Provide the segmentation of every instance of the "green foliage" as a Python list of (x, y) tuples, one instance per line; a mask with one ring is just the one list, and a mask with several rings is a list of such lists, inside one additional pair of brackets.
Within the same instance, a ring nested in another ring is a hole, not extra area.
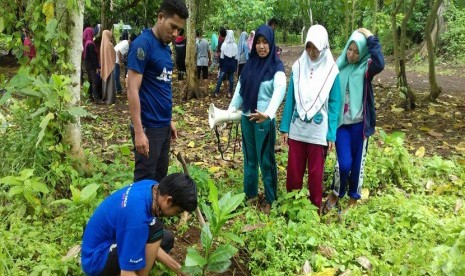
[(243, 202), (245, 195), (244, 193), (233, 195), (229, 192), (224, 195), (219, 201), (218, 198), (218, 191), (212, 180), (208, 182), (210, 190), (209, 199), (211, 207), (202, 202), (202, 207), (208, 222), (202, 227), (201, 234), (201, 242), (204, 253), (203, 257), (194, 247), (188, 249), (183, 270), (194, 275), (205, 274), (207, 271), (221, 273), (225, 272), (231, 264), (230, 259), (236, 254), (237, 250), (235, 247), (229, 244), (222, 244), (216, 245), (216, 241), (220, 236), (242, 244), (242, 240), (234, 233), (221, 231), (226, 222), (241, 214), (239, 213), (233, 213), (238, 206)]
[(0, 184), (3, 184), (10, 189), (8, 189), (7, 197), (10, 201), (14, 202), (18, 209), (16, 211), (18, 216), (22, 216), (27, 213), (32, 214), (33, 212), (26, 210), (33, 210), (35, 214), (40, 214), (42, 212), (43, 206), (41, 198), (49, 193), (48, 187), (43, 183), (42, 183), (38, 177), (33, 177), (33, 169), (26, 169), (21, 172), (19, 176), (7, 176), (0, 179)]
[(454, 243), (450, 246), (446, 244), (440, 245), (433, 249), (435, 256), (433, 262), (433, 269), (434, 273), (440, 274), (451, 275), (464, 275), (465, 273), (465, 230), (462, 230), (458, 235), (456, 234), (450, 235), (456, 238)]
[(448, 10), (446, 13), (446, 18), (448, 29), (440, 38), (440, 52), (444, 55), (446, 59), (453, 60), (459, 59), (459, 61), (465, 59), (465, 9), (459, 9), (453, 5), (450, 5)]

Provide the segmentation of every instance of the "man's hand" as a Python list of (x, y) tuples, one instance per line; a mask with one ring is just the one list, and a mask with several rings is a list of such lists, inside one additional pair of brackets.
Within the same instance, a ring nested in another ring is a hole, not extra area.
[(136, 151), (140, 154), (146, 156), (148, 159), (149, 155), (149, 143), (148, 139), (146, 135), (143, 131), (138, 131), (140, 132), (135, 132), (135, 142), (134, 140)]
[(256, 113), (251, 113), (249, 121), (256, 121), (256, 123), (261, 123), (267, 120), (270, 117), (267, 114), (260, 112), (257, 110), (256, 109)]
[(282, 140), (284, 145), (288, 145), (288, 133), (283, 133), (282, 136), (283, 140)]
[(175, 140), (179, 137), (178, 136), (177, 130), (173, 121), (172, 120), (170, 124), (171, 134), (171, 140), (173, 141), (177, 141)]

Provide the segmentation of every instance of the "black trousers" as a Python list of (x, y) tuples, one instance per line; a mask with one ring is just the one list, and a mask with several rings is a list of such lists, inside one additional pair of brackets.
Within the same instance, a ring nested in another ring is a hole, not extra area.
[(86, 69), (88, 77), (88, 80), (90, 84), (89, 91), (89, 97), (94, 100), (100, 100), (102, 96), (101, 97), (101, 92), (99, 88), (101, 82), (98, 76), (97, 75), (96, 69)]
[[(171, 130), (169, 126), (165, 127), (159, 128), (144, 128), (144, 131), (149, 141), (149, 157), (139, 154), (134, 148), (135, 156), (134, 183), (135, 182), (145, 179), (151, 179), (160, 182), (167, 174), (169, 162), (169, 155), (171, 134)], [(131, 124), (130, 129), (133, 143), (135, 146), (135, 135), (133, 126)]]

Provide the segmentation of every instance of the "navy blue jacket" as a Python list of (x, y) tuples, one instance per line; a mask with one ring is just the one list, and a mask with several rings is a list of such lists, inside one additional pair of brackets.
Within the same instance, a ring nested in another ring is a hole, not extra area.
[(236, 57), (229, 57), (225, 55), (224, 54), (224, 58), (220, 58), (220, 64), (219, 66), (221, 71), (225, 72), (226, 73), (234, 73), (237, 69), (238, 63), (238, 59), (237, 61)]
[(365, 75), (364, 84), (363, 104), (364, 120), (364, 127), (363, 131), (364, 137), (368, 137), (374, 134), (375, 130), (376, 122), (376, 113), (374, 101), (374, 94), (372, 85), (372, 81), (375, 75), (381, 72), (384, 68), (385, 63), (384, 60), (384, 56), (381, 51), (381, 46), (377, 37), (371, 35), (367, 40), (368, 51), (371, 55)]

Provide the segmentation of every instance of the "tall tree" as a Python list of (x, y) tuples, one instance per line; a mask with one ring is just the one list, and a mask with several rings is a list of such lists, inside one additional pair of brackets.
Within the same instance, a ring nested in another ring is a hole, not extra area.
[[(434, 43), (432, 35), (433, 28), (435, 25), (436, 20), (438, 16), (438, 11), (440, 7), (443, 4), (443, 0), (436, 0), (428, 16), (427, 21), (425, 27), (425, 38), (427, 47), (429, 68), (429, 74), (430, 92), (426, 100), (435, 101), (442, 91), (442, 88), (438, 86), (436, 78), (435, 68), (436, 48), (437, 43)], [(436, 32), (438, 31), (436, 27)], [(437, 38), (437, 35), (434, 36)]]
[[(408, 84), (406, 72), (406, 55), (407, 33), (407, 24), (409, 19), (412, 14), (414, 6), (415, 6), (416, 0), (411, 0), (410, 3), (406, 3), (404, 0), (394, 0), (392, 3), (392, 10), (391, 14), (392, 32), (394, 48), (394, 54), (396, 63), (397, 85), (398, 88), (405, 100), (404, 104), (406, 109), (409, 110), (414, 109), (416, 105), (415, 101), (416, 99), (415, 94)], [(400, 27), (398, 29), (397, 22), (397, 17), (400, 13), (400, 8), (408, 4), (407, 10), (403, 16)]]
[[(58, 27), (61, 32), (69, 34), (69, 40), (67, 41), (68, 49), (65, 58), (65, 62), (71, 64), (71, 70), (70, 75), (71, 81), (69, 89), (71, 93), (71, 99), (68, 104), (70, 108), (80, 105), (80, 87), (81, 65), (82, 39), (84, 4), (84, 0), (74, 0), (71, 10), (63, 1), (57, 1), (57, 13), (65, 15)], [(66, 143), (70, 145), (70, 153), (73, 158), (78, 161), (79, 166), (85, 165), (85, 156), (81, 144), (81, 134), (80, 119), (78, 116), (74, 116), (74, 122), (70, 123), (66, 126), (66, 131), (64, 134), (64, 139)]]
[(195, 40), (196, 20), (198, 9), (198, 5), (201, 0), (188, 0), (186, 2), (189, 12), (189, 17), (187, 20), (186, 28), (187, 28), (186, 58), (187, 87), (184, 90), (184, 94), (183, 98), (186, 100), (193, 98), (201, 98), (202, 96), (201, 90), (199, 88), (199, 83), (197, 78), (196, 69), (197, 69), (196, 62), (196, 44)]

